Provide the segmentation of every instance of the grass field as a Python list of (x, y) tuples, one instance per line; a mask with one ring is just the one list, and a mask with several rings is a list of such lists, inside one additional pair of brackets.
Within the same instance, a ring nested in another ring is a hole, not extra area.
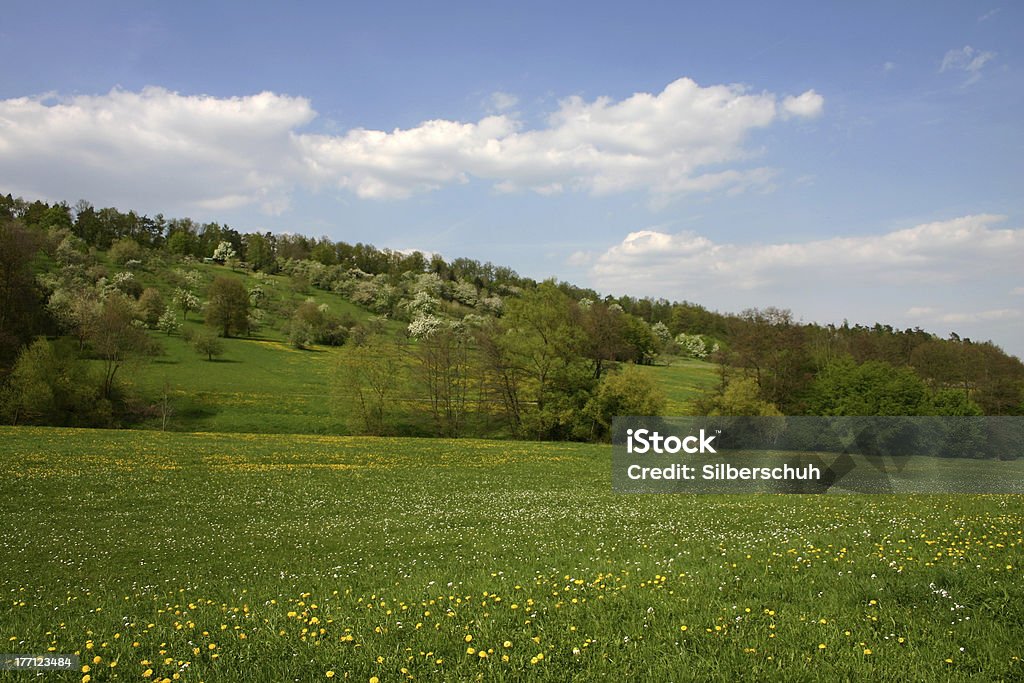
[[(1014, 496), (627, 496), (611, 494), (608, 447), (574, 444), (0, 428), (0, 632), (6, 653), (79, 653), (89, 671), (46, 675), (45, 680), (317, 681), (512, 680), (1020, 680), (1024, 675), (1024, 500)], [(29, 680), (25, 673), (0, 673), (0, 680)]]
[(665, 415), (691, 415), (695, 413), (692, 403), (701, 393), (716, 386), (720, 381), (717, 372), (717, 366), (709, 362), (692, 359), (675, 358), (667, 365), (637, 366), (651, 377), (666, 396)]

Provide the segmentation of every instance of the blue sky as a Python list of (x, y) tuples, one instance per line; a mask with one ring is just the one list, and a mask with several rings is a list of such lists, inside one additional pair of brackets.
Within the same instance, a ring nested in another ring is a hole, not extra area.
[(804, 320), (890, 323), (993, 340), (1017, 355), (1024, 353), (1024, 201), (1022, 6), (1009, 3), (734, 3), (531, 3), (399, 4), (352, 7), (345, 3), (304, 4), (301, 8), (267, 3), (14, 3), (6, 2), (0, 44), (0, 191), (226, 222), (240, 230), (288, 231), (494, 261), (538, 278), (554, 276), (609, 292), (686, 299), (725, 311), (768, 305), (787, 307)]

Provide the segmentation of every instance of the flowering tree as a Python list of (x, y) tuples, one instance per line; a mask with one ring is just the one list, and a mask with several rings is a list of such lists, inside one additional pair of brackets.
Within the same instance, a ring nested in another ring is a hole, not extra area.
[(703, 338), (699, 335), (689, 335), (685, 333), (680, 333), (676, 338), (676, 342), (684, 353), (692, 357), (702, 359), (707, 357), (709, 352), (707, 345)]
[(183, 313), (183, 318), (187, 320), (188, 311), (197, 311), (200, 307), (200, 302), (197, 296), (187, 289), (181, 288), (177, 288), (173, 296), (173, 300), (176, 306), (180, 307)]
[(225, 241), (221, 241), (215, 249), (212, 256), (213, 260), (222, 263), (234, 258), (237, 256), (236, 252), (230, 242)]
[(407, 329), (410, 336), (417, 339), (426, 339), (445, 327), (445, 321), (437, 316), (430, 314), (416, 316), (412, 321)]

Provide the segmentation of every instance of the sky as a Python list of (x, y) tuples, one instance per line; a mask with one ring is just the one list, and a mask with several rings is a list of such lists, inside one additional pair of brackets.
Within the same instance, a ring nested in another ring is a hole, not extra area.
[(691, 301), (725, 313), (769, 305), (789, 309), (804, 322), (888, 324), (993, 341), (1018, 357), (1024, 353), (1024, 4), (1004, 2), (800, 3), (607, 3), (593, 0), (583, 3), (310, 3), (5, 2), (0, 32), (0, 191), (29, 199), (62, 200), (224, 223), (241, 231), (289, 232), (494, 262), (535, 278), (557, 277), (601, 292)]

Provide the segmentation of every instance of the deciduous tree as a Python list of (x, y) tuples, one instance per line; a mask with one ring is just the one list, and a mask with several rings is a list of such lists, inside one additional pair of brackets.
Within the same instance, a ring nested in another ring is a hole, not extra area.
[(235, 277), (218, 276), (213, 280), (208, 291), (208, 302), (206, 312), (206, 322), (212, 326), (221, 330), (222, 336), (229, 337), (234, 333), (247, 332), (249, 305), (249, 295), (242, 281)]

